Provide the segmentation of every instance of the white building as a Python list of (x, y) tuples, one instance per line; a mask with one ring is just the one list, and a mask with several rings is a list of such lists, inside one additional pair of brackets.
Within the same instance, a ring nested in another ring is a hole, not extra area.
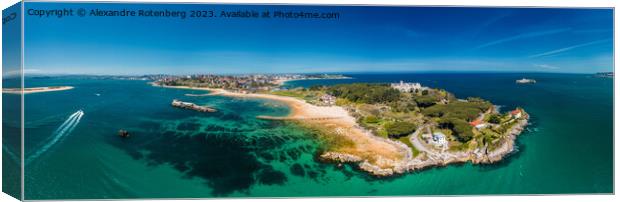
[(426, 141), (427, 144), (430, 144), (437, 148), (440, 148), (444, 150), (448, 148), (448, 141), (445, 135), (446, 134), (444, 134), (440, 132), (435, 132), (431, 134), (423, 134), (422, 136)]
[(429, 89), (428, 87), (424, 87), (419, 83), (408, 83), (402, 81), (402, 80), (398, 83), (393, 83), (392, 82), (391, 87), (396, 89), (402, 92), (412, 92), (416, 90), (420, 91)]
[(336, 101), (336, 97), (332, 96), (328, 94), (325, 94), (319, 97), (319, 101), (323, 103), (325, 105), (332, 106), (330, 105), (335, 105)]
[(486, 128), (488, 125), (487, 123), (483, 123), (475, 125), (475, 128), (480, 129)]
[(447, 147), (447, 143), (446, 136), (444, 134), (439, 132), (434, 132), (432, 136), (433, 143), (437, 146), (442, 146), (446, 145)]

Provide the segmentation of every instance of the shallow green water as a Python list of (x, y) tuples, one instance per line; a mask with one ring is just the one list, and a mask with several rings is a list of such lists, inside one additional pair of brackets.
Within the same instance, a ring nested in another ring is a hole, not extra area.
[[(185, 93), (204, 93), (190, 90), (157, 88), (147, 85), (145, 81), (105, 80), (74, 77), (50, 78), (28, 78), (25, 86), (75, 85), (73, 90), (26, 95), (25, 199), (100, 198), (162, 198), (340, 196), (518, 194), (612, 193), (613, 111), (613, 79), (593, 78), (588, 75), (548, 74), (360, 74), (349, 80), (316, 80), (288, 82), (288, 86), (309, 86), (317, 83), (330, 84), (345, 82), (392, 82), (400, 80), (420, 82), (424, 85), (447, 89), (459, 97), (480, 96), (506, 108), (523, 107), (532, 115), (532, 123), (518, 140), (518, 151), (501, 163), (484, 166), (465, 164), (430, 169), (395, 177), (379, 179), (367, 175), (350, 166), (339, 167), (318, 162), (314, 158), (320, 144), (314, 140), (309, 132), (288, 123), (255, 119), (255, 115), (282, 115), (288, 113), (288, 108), (280, 103), (261, 100), (218, 97), (186, 97)], [(175, 98), (212, 106), (218, 109), (217, 113), (207, 114), (170, 107), (170, 101)], [(533, 85), (516, 85), (513, 80), (524, 77), (537, 79), (538, 83)], [(130, 131), (130, 139), (121, 139), (115, 135), (120, 128)], [(84, 115), (70, 117), (81, 109)]]

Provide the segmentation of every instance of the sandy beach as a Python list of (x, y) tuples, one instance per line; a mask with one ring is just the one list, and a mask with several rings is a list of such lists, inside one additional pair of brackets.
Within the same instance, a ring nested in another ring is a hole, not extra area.
[[(24, 88), (23, 91), (24, 94), (37, 93), (45, 92), (60, 91), (73, 89), (75, 87), (69, 86), (52, 86), (48, 87), (38, 87), (28, 88)], [(3, 93), (15, 94), (19, 94), (21, 93), (21, 89), (19, 88), (3, 88)]]
[(249, 98), (266, 99), (278, 101), (285, 103), (291, 108), (291, 113), (285, 117), (277, 117), (261, 116), (257, 118), (277, 120), (285, 120), (298, 121), (309, 126), (331, 131), (335, 135), (348, 141), (353, 142), (354, 147), (337, 147), (320, 156), (327, 160), (331, 160), (341, 162), (358, 162), (371, 165), (372, 169), (390, 169), (392, 168), (407, 158), (409, 150), (406, 145), (399, 144), (393, 141), (377, 137), (370, 132), (365, 130), (357, 124), (355, 120), (344, 108), (337, 106), (315, 106), (297, 98), (266, 94), (253, 93), (249, 94), (232, 92), (222, 89), (217, 89), (200, 87), (178, 86), (169, 86), (153, 85), (161, 87), (210, 91), (214, 95), (243, 98)]

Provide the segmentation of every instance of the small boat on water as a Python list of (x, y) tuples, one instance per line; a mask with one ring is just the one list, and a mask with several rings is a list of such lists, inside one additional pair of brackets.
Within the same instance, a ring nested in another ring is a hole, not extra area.
[(521, 84), (536, 83), (536, 80), (532, 79), (529, 79), (523, 78), (515, 81), (517, 82), (515, 83)]

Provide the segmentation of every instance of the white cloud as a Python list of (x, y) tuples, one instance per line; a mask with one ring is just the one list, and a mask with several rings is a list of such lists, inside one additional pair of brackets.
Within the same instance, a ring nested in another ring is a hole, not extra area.
[(539, 57), (548, 56), (564, 52), (569, 51), (573, 49), (582, 47), (594, 45), (599, 44), (610, 41), (610, 39), (607, 39), (603, 40), (599, 40), (586, 43), (584, 43), (563, 48), (557, 49), (542, 53), (529, 56), (530, 58), (534, 58)]
[(571, 29), (565, 28), (561, 29), (556, 29), (550, 30), (540, 31), (525, 33), (520, 34), (505, 38), (489, 42), (478, 46), (473, 49), (479, 49), (488, 47), (500, 44), (517, 40), (522, 39), (537, 37), (549, 35), (556, 34), (568, 31)]
[(545, 64), (534, 64), (535, 67), (538, 67), (543, 69), (554, 70), (560, 69), (561, 68), (556, 66)]

